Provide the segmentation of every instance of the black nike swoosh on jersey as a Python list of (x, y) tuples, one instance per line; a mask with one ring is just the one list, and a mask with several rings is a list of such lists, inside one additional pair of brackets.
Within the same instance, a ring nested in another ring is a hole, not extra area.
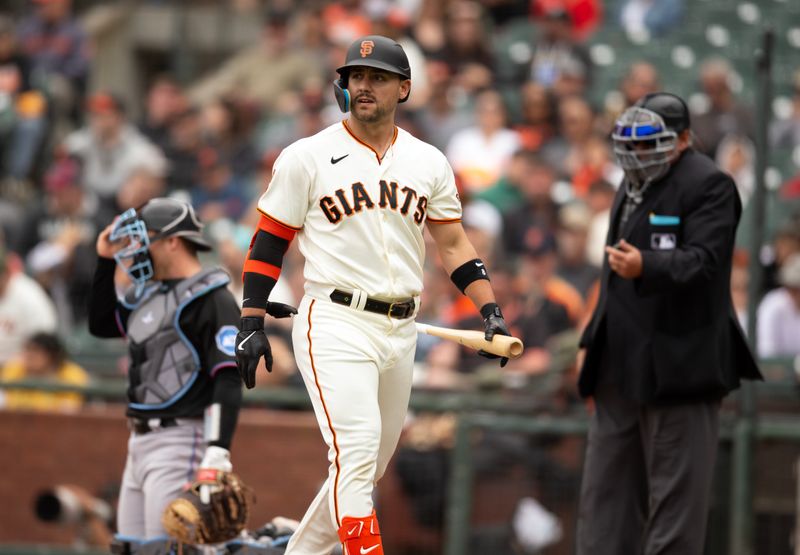
[(350, 155), (348, 154), (346, 154), (338, 158), (334, 158), (333, 155), (330, 160), (331, 164), (335, 164), (337, 163), (348, 156)]

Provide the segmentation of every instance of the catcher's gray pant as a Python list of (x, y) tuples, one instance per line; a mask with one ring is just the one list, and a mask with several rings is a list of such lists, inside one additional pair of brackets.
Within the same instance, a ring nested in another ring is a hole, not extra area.
[(161, 516), (167, 504), (181, 493), (183, 486), (192, 481), (204, 453), (203, 428), (202, 419), (194, 420), (179, 420), (179, 426), (157, 429), (145, 434), (131, 433), (128, 442), (128, 452), (118, 504), (117, 519), (118, 535), (125, 538), (142, 539), (153, 539), (166, 534), (161, 522)]
[(620, 396), (613, 384), (603, 382), (602, 377), (595, 393), (595, 411), (591, 418), (582, 482), (577, 535), (577, 555), (699, 555), (703, 553), (711, 485), (717, 448), (719, 401), (699, 402), (666, 406), (640, 405)]

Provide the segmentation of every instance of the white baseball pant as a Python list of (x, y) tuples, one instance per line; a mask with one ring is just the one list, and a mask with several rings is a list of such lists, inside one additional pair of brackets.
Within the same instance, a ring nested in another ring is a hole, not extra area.
[(296, 360), (310, 396), (323, 438), (328, 446), (329, 470), (327, 479), (308, 509), (287, 548), (287, 555), (328, 555), (338, 542), (337, 531), (344, 516), (365, 517), (373, 512), (372, 494), (375, 485), (385, 471), (401, 434), (410, 396), (417, 333), (413, 318), (391, 319), (385, 315), (362, 311), (329, 301), (330, 289), (306, 294), (294, 322), (293, 341)]

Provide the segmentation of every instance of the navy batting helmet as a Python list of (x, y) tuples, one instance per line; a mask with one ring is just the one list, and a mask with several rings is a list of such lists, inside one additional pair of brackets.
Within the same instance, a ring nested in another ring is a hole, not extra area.
[[(408, 59), (401, 45), (395, 41), (386, 37), (378, 35), (369, 35), (358, 39), (351, 44), (346, 53), (345, 64), (336, 69), (341, 78), (334, 82), (334, 90), (338, 104), (343, 112), (349, 111), (350, 97), (347, 87), (349, 73), (352, 67), (365, 66), (385, 70), (399, 75), (406, 80), (412, 78)], [(410, 92), (399, 102), (406, 102), (410, 96)]]

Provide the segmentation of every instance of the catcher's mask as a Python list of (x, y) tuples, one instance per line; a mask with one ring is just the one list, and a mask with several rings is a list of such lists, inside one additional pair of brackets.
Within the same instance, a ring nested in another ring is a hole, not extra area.
[(126, 241), (125, 245), (114, 255), (115, 260), (125, 271), (136, 287), (135, 294), (137, 298), (142, 292), (145, 285), (154, 275), (153, 263), (149, 251), (151, 243), (168, 236), (179, 236), (193, 243), (198, 250), (210, 250), (211, 246), (201, 234), (202, 226), (190, 204), (169, 198), (155, 198), (147, 202), (138, 210), (131, 208), (118, 217), (110, 235), (110, 242)]
[(122, 267), (136, 287), (135, 293), (136, 297), (140, 296), (147, 281), (151, 279), (154, 273), (149, 251), (150, 241), (145, 223), (139, 217), (135, 209), (131, 208), (126, 211), (118, 218), (110, 235), (110, 242), (127, 240), (127, 244), (114, 254), (114, 258), (118, 265)]
[[(358, 39), (351, 44), (346, 53), (345, 64), (336, 70), (341, 77), (334, 81), (334, 93), (341, 112), (346, 112), (350, 110), (351, 97), (347, 88), (349, 72), (353, 67), (362, 66), (382, 69), (399, 75), (404, 79), (411, 79), (411, 74), (408, 59), (401, 45), (395, 41), (386, 37), (378, 35), (370, 35)], [(399, 102), (406, 102), (410, 95), (410, 90)]]
[(612, 135), (615, 155), (618, 163), (634, 186), (640, 188), (663, 177), (678, 154), (678, 135), (689, 127), (689, 114), (685, 104), (679, 97), (668, 93), (655, 93), (646, 96), (624, 112), (616, 122)]

